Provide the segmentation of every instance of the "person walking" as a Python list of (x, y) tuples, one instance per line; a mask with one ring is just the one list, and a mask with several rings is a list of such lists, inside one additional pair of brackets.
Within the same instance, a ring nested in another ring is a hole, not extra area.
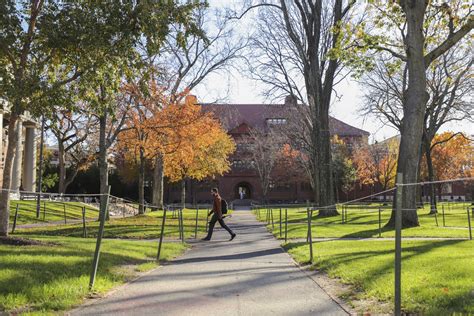
[(209, 224), (209, 227), (208, 234), (205, 238), (201, 239), (207, 241), (211, 240), (211, 239), (213, 232), (214, 227), (217, 221), (221, 226), (221, 227), (227, 230), (231, 236), (230, 240), (228, 241), (232, 241), (236, 236), (236, 235), (225, 223), (223, 219), (222, 208), (222, 199), (219, 194), (218, 192), (218, 188), (214, 188), (210, 191), (213, 196), (213, 208), (210, 213), (210, 214), (214, 214), (213, 215)]

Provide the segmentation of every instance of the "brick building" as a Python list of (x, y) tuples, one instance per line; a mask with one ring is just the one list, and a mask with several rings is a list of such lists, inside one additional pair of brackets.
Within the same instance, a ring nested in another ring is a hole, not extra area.
[[(257, 128), (264, 129), (270, 126), (277, 128), (288, 123), (292, 116), (292, 112), (299, 109), (289, 104), (287, 99), (286, 104), (201, 104), (204, 111), (211, 111), (221, 122), (223, 126), (233, 138), (236, 143), (236, 151), (230, 158), (232, 165), (229, 172), (212, 180), (198, 182), (190, 180), (186, 182), (187, 194), (186, 203), (206, 203), (210, 201), (210, 189), (215, 186), (219, 187), (222, 196), (229, 201), (238, 201), (244, 205), (253, 201), (261, 201), (263, 196), (259, 177), (255, 170), (242, 159), (249, 146), (246, 136), (248, 135), (251, 128)], [(303, 179), (287, 183), (271, 183), (269, 192), (267, 197), (270, 203), (302, 203), (313, 198), (312, 190), (308, 181)], [(330, 121), (330, 134), (339, 136), (350, 146), (356, 143), (367, 143), (369, 133), (345, 123), (331, 116)], [(180, 200), (181, 184), (165, 184), (164, 197), (166, 203), (175, 203)]]

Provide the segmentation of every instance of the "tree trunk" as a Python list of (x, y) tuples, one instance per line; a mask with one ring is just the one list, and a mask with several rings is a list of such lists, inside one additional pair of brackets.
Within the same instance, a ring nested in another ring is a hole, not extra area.
[(320, 150), (320, 193), (319, 195), (320, 201), (319, 205), (326, 208), (321, 210), (320, 209), (318, 216), (335, 216), (339, 215), (336, 208), (335, 203), (334, 185), (332, 168), (331, 145), (331, 138), (329, 128), (329, 113), (324, 109), (321, 114), (320, 123), (321, 121), (320, 145), (321, 143)]
[(65, 156), (65, 152), (64, 145), (61, 139), (58, 136), (57, 142), (58, 140), (58, 145), (59, 175), (59, 184), (58, 191), (60, 194), (64, 194), (66, 189), (65, 183), (66, 181), (66, 175)]
[[(108, 188), (108, 172), (107, 149), (108, 147), (106, 135), (107, 115), (106, 111), (103, 112), (105, 113), (101, 115), (99, 119), (100, 126), (99, 139), (99, 162), (100, 184), (100, 205), (101, 209), (105, 209), (106, 204), (107, 200)], [(107, 209), (105, 216), (107, 221), (109, 218), (109, 213)], [(99, 216), (103, 216), (102, 212)]]
[(10, 194), (13, 162), (15, 154), (15, 150), (17, 146), (18, 138), (18, 134), (14, 132), (17, 131), (17, 124), (21, 124), (18, 114), (17, 114), (12, 111), (10, 118), (8, 129), (8, 143), (7, 150), (4, 162), (3, 178), (2, 187), (2, 192), (0, 192), (0, 236), (8, 236), (9, 210), (10, 212)]
[(159, 209), (163, 209), (163, 186), (164, 182), (163, 157), (162, 155), (158, 155), (155, 159), (155, 166), (153, 174), (153, 205), (157, 208)]
[(312, 150), (310, 159), (312, 160), (312, 164), (313, 166), (311, 175), (313, 184), (314, 204), (316, 205), (320, 205), (320, 174), (319, 170), (320, 166), (320, 154), (318, 148), (320, 148), (319, 141), (320, 143), (320, 135), (318, 115), (318, 111), (316, 107), (315, 100), (314, 96), (313, 96), (308, 93), (308, 98), (311, 110), (311, 114), (312, 126), (311, 136)]
[[(427, 166), (428, 174), (428, 178), (429, 182), (433, 182), (435, 177), (434, 172), (433, 163), (431, 155), (430, 141), (428, 144), (425, 144), (425, 154)], [(437, 212), (437, 206), (436, 191), (435, 184), (431, 183), (429, 184), (430, 202), (430, 213), (428, 214), (436, 214)]]
[(181, 201), (182, 207), (184, 210), (186, 203), (186, 180), (184, 177), (181, 181)]
[(145, 212), (145, 200), (144, 196), (145, 178), (145, 161), (144, 152), (143, 148), (140, 149), (139, 166), (138, 189), (139, 209), (139, 214), (144, 214)]
[[(397, 173), (403, 173), (403, 183), (413, 183), (417, 181), (419, 168), (419, 158), (421, 154), (421, 144), (424, 122), (424, 118), (428, 96), (426, 89), (426, 77), (424, 57), (424, 47), (423, 24), (427, 1), (402, 0), (401, 5), (406, 15), (407, 25), (407, 35), (405, 39), (405, 43), (408, 69), (408, 87), (404, 94), (404, 98), (403, 117), (401, 129), (401, 138), (398, 161)], [(402, 227), (409, 227), (419, 226), (418, 216), (416, 210), (416, 190), (414, 186), (403, 186), (402, 191)], [(395, 222), (395, 211), (392, 211), (391, 219), (387, 225), (393, 227)]]

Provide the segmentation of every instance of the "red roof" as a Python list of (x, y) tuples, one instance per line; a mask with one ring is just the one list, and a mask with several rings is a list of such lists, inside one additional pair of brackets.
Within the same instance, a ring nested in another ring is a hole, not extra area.
[[(240, 132), (242, 125), (246, 126), (261, 128), (265, 128), (267, 123), (266, 120), (269, 119), (288, 118), (288, 110), (292, 108), (291, 106), (283, 104), (216, 104), (202, 103), (201, 105), (204, 111), (212, 111), (221, 121), (225, 128), (229, 131)], [(341, 121), (333, 117), (330, 117), (330, 131), (332, 135), (345, 136), (368, 136), (371, 134), (364, 130), (355, 127)]]

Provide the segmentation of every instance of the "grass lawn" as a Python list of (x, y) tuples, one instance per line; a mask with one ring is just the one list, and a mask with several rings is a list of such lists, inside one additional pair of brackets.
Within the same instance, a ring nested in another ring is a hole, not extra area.
[[(163, 211), (156, 211), (131, 217), (111, 219), (105, 226), (104, 234), (104, 238), (123, 238), (146, 239), (160, 238)], [(62, 225), (42, 227), (38, 227), (27, 229), (19, 229), (18, 233), (25, 235), (47, 235), (62, 236), (81, 237), (83, 232), (82, 229), (82, 224), (75, 224), (71, 225)], [(196, 210), (192, 209), (185, 209), (183, 212), (184, 232), (185, 238), (190, 238), (194, 237), (196, 221)], [(179, 237), (178, 220), (177, 212), (168, 211), (166, 217), (164, 236), (176, 238)], [(207, 210), (201, 209), (198, 214), (198, 237), (205, 234), (206, 228)], [(95, 221), (87, 223), (87, 233), (88, 237), (97, 237), (99, 223)]]
[[(21, 312), (29, 312), (41, 314), (68, 309), (79, 304), (89, 295), (88, 286), (91, 267), (96, 240), (88, 239), (53, 237), (43, 237), (33, 238), (55, 244), (28, 246), (18, 246), (0, 245), (0, 309), (12, 313)], [(104, 240), (102, 244), (99, 268), (95, 285), (95, 292), (101, 294), (126, 281), (136, 275), (138, 271), (147, 271), (157, 266), (155, 259), (158, 245), (154, 242), (114, 240)], [(168, 260), (184, 252), (185, 246), (179, 243), (163, 243), (162, 258)]]
[[(438, 225), (434, 215), (429, 215), (429, 206), (418, 210), (418, 214), (421, 226), (403, 230), (403, 237), (446, 237), (469, 238), (466, 204), (458, 203), (444, 203), (440, 203), (439, 212), (437, 216)], [(357, 238), (378, 237), (379, 233), (379, 218), (378, 209), (365, 209), (359, 206), (358, 208), (353, 207), (348, 209), (346, 222), (342, 225), (341, 220), (341, 216), (334, 217), (318, 218), (315, 210), (312, 220), (312, 233), (313, 237), (353, 237)], [(307, 232), (307, 217), (305, 209), (288, 209), (288, 238), (306, 238)], [(383, 227), (389, 219), (391, 214), (391, 210), (386, 209), (381, 212), (382, 233), (380, 237), (394, 237), (394, 230)], [(279, 209), (273, 211), (274, 225), (269, 224), (267, 226), (277, 238), (280, 238), (279, 218), (280, 214)], [(261, 210), (253, 212), (260, 213), (259, 220), (266, 221), (266, 210)], [(282, 227), (281, 238), (284, 238), (284, 209), (282, 212)], [(444, 224), (441, 209), (441, 205), (445, 205), (445, 219)], [(471, 222), (474, 227), (474, 219), (471, 215)]]
[(30, 200), (14, 200), (10, 202), (10, 223), (13, 224), (14, 217), (17, 205), (18, 205), (18, 210), (17, 225), (46, 222), (57, 221), (64, 221), (64, 211), (66, 211), (66, 220), (78, 220), (82, 219), (82, 208), (86, 206), (86, 219), (97, 219), (99, 213), (97, 209), (85, 204), (78, 202), (41, 201), (40, 218), (36, 219), (36, 201)]
[[(455, 315), (453, 313), (474, 314), (474, 241), (443, 240), (445, 241), (404, 241), (402, 245), (403, 249), (402, 264), (402, 309), (407, 312), (418, 313), (426, 315)], [(394, 285), (394, 242), (384, 241), (324, 241), (314, 243), (314, 266), (327, 272), (329, 276), (339, 278), (344, 283), (353, 285), (355, 298), (374, 298), (378, 300), (390, 301), (393, 309)], [(308, 245), (300, 243), (290, 243), (285, 246), (289, 253), (299, 262), (309, 262), (309, 257)], [(372, 307), (371, 313), (381, 313), (389, 311), (380, 310), (378, 304)]]

